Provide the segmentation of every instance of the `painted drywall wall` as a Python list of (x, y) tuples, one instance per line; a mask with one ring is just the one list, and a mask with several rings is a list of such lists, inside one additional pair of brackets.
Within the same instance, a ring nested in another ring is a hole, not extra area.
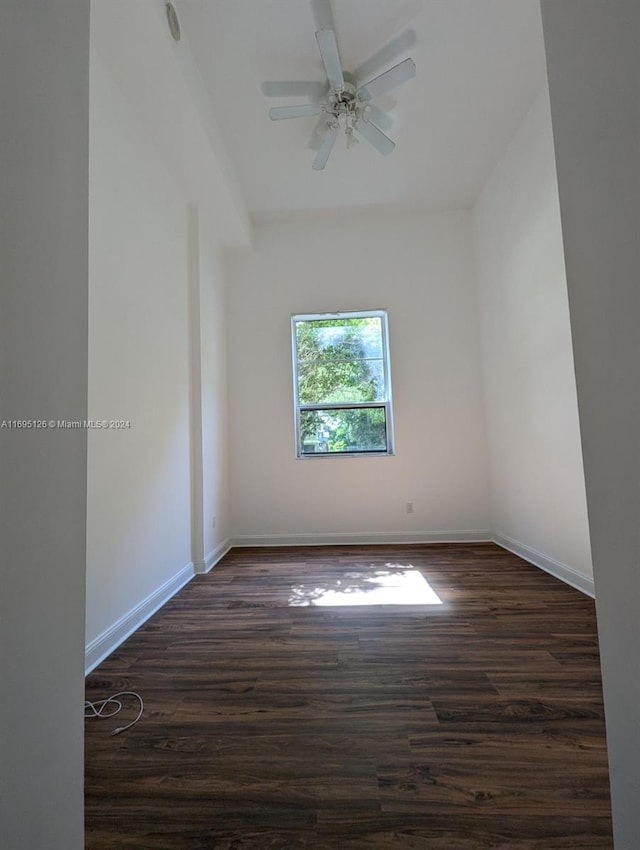
[(554, 134), (590, 524), (604, 692), (616, 850), (636, 850), (640, 837), (640, 626), (640, 540), (637, 527), (640, 513), (640, 393), (638, 377), (640, 366), (640, 243), (637, 236), (640, 213), (640, 52), (640, 7), (636, 0), (565, 0), (557, 2), (542, 1)]
[[(234, 540), (251, 541), (418, 539), (459, 538), (468, 533), (486, 537), (488, 526), (485, 432), (481, 399), (478, 326), (472, 271), (468, 212), (440, 214), (264, 222), (256, 225), (253, 251), (227, 257), (232, 521)], [(396, 453), (394, 457), (295, 459), (290, 326), (290, 314), (380, 308), (388, 308), (395, 417)], [(415, 513), (406, 514), (406, 502), (413, 502)]]
[[(0, 389), (0, 420), (62, 420), (86, 418), (87, 322), (87, 182), (89, 71), (89, 0), (68, 0), (64, 3), (8, 1), (2, 5), (0, 99), (2, 134), (0, 174), (0, 262), (1, 266), (0, 353), (3, 380)], [(2, 499), (0, 621), (2, 692), (0, 699), (0, 845), (11, 850), (80, 850), (83, 846), (83, 661), (86, 473), (86, 431), (49, 428), (28, 430), (0, 429)]]
[(228, 424), (225, 303), (221, 263), (221, 249), (215, 238), (215, 227), (212, 221), (202, 221), (201, 211), (191, 205), (188, 212), (189, 244), (189, 300), (191, 475), (191, 517), (192, 559), (196, 573), (206, 573), (229, 549)]
[(216, 239), (224, 244), (247, 245), (250, 237), (249, 217), (232, 164), (228, 156), (200, 74), (194, 63), (184, 22), (180, 42), (174, 42), (167, 25), (165, 2), (159, 0), (93, 0), (91, 12), (92, 44), (105, 57), (111, 57), (111, 73), (151, 135), (159, 151), (179, 182), (188, 201), (204, 211), (214, 227)]
[(592, 571), (562, 239), (548, 92), (545, 84), (485, 186), (473, 211), (473, 230), (482, 336), (484, 393), (490, 465), (491, 523), (496, 539), (587, 591), (592, 591)]
[(91, 645), (105, 636), (105, 649), (111, 648), (106, 636), (116, 624), (167, 584), (190, 577), (189, 420), (187, 310), (188, 290), (187, 210), (183, 195), (148, 133), (115, 83), (105, 60), (93, 49), (91, 63), (90, 235), (89, 246), (89, 412), (91, 420), (124, 421), (127, 427), (90, 431), (88, 435), (87, 607), (87, 643)]
[(228, 400), (226, 345), (226, 306), (221, 251), (214, 238), (212, 228), (206, 221), (201, 225), (200, 244), (200, 297), (202, 440), (202, 461), (203, 477), (202, 500), (203, 522), (203, 551), (206, 570), (226, 551), (230, 537), (229, 500)]

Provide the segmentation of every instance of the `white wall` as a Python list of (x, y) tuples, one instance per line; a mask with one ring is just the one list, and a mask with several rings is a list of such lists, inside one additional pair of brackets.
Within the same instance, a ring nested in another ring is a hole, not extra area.
[[(214, 240), (214, 235), (205, 222), (200, 237), (200, 297), (202, 438), (203, 500), (203, 549), (205, 565), (208, 569), (225, 550), (230, 536), (228, 402), (226, 343), (226, 305), (221, 253)], [(215, 516), (215, 528), (212, 522)]]
[(220, 247), (215, 238), (215, 225), (205, 216), (205, 222), (197, 208), (189, 207), (189, 296), (191, 443), (191, 499), (192, 557), (196, 573), (206, 573), (229, 549), (228, 393), (227, 388), (225, 296)]
[(592, 592), (591, 560), (560, 217), (547, 86), (535, 101), (487, 183), (473, 211), (473, 228), (482, 336), (484, 392), (490, 463), (491, 524), (496, 540), (583, 589)]
[[(243, 542), (316, 539), (407, 539), (459, 538), (467, 533), (487, 537), (486, 454), (480, 382), (478, 326), (471, 265), (468, 212), (441, 214), (258, 223), (252, 253), (235, 253), (227, 259), (233, 537)], [(396, 453), (395, 457), (295, 459), (293, 427), (290, 314), (377, 308), (388, 308), (395, 415)], [(406, 502), (414, 502), (415, 514), (406, 514)]]
[(640, 842), (640, 593), (640, 538), (637, 531), (640, 514), (640, 391), (638, 379), (640, 368), (640, 242), (637, 235), (640, 216), (640, 5), (634, 0), (604, 3), (600, 0), (544, 0), (542, 5), (557, 164), (591, 534), (606, 715), (616, 850), (636, 850)]
[[(151, 110), (161, 81), (127, 54), (127, 62), (120, 62), (120, 27), (109, 6), (98, 2), (92, 20), (90, 192), (89, 407), (91, 419), (128, 420), (131, 428), (89, 431), (88, 452), (87, 587), (87, 669), (92, 667), (192, 576), (195, 569), (208, 569), (225, 551), (229, 534), (225, 309), (217, 226), (220, 210), (214, 215), (208, 199), (202, 212), (184, 168), (191, 137), (185, 134), (179, 160), (170, 146), (156, 144), (165, 134), (164, 119)], [(153, 64), (164, 50), (165, 64), (175, 62), (177, 78), (181, 74), (170, 38), (158, 24), (155, 5), (147, 3), (137, 8), (132, 26), (149, 25), (147, 60)]]
[[(0, 419), (82, 419), (86, 418), (87, 324), (87, 183), (89, 54), (89, 0), (59, 2), (8, 0), (2, 4), (0, 98), (2, 144), (0, 151), (0, 272), (2, 304), (0, 311)], [(83, 663), (86, 466), (85, 431), (0, 429), (1, 466), (0, 591), (0, 646), (2, 677), (0, 699), (0, 844), (8, 850), (79, 850), (83, 847)]]
[(87, 643), (99, 640), (114, 624), (178, 574), (186, 579), (190, 560), (189, 433), (187, 302), (187, 212), (183, 195), (160, 156), (152, 138), (127, 103), (95, 49), (91, 61), (89, 364), (89, 413), (91, 419), (130, 420), (131, 427), (123, 430), (92, 430), (88, 436), (87, 601)]

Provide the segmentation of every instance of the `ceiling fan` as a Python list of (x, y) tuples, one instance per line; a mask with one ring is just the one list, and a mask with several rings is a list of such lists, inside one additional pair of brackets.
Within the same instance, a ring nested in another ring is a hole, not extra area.
[(416, 65), (409, 57), (369, 80), (370, 75), (416, 42), (414, 30), (407, 30), (378, 51), (350, 75), (343, 70), (332, 20), (325, 19), (331, 26), (324, 26), (314, 33), (327, 78), (327, 83), (307, 81), (264, 82), (261, 89), (265, 95), (281, 97), (294, 96), (309, 97), (309, 102), (297, 105), (272, 107), (268, 112), (272, 121), (317, 115), (321, 116), (312, 137), (311, 146), (317, 150), (313, 165), (314, 171), (324, 169), (340, 132), (344, 130), (348, 148), (357, 143), (356, 133), (385, 156), (393, 151), (395, 144), (383, 131), (392, 123), (391, 117), (371, 102), (376, 98), (391, 91), (416, 75)]

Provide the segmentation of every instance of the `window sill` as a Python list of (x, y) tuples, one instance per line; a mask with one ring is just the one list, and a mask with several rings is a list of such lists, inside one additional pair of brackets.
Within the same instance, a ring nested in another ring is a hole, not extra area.
[(391, 457), (395, 455), (395, 451), (381, 451), (379, 452), (335, 452), (300, 454), (296, 455), (296, 460), (309, 460), (334, 458), (368, 458)]

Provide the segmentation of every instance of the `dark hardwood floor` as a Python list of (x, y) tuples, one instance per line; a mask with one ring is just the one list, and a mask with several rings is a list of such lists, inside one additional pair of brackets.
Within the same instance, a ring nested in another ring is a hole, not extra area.
[[(343, 547), (232, 550), (209, 575), (197, 577), (87, 678), (87, 699), (95, 700), (121, 690), (137, 690), (145, 700), (145, 714), (135, 727), (113, 738), (109, 731), (135, 717), (135, 701), (116, 719), (86, 721), (86, 849), (91, 850), (303, 850), (489, 850), (603, 850), (612, 848), (607, 762), (594, 602), (493, 544)], [(320, 603), (378, 599), (382, 582), (400, 586), (410, 573), (412, 600), (418, 601), (420, 578), (421, 573), (443, 604), (326, 606)]]

